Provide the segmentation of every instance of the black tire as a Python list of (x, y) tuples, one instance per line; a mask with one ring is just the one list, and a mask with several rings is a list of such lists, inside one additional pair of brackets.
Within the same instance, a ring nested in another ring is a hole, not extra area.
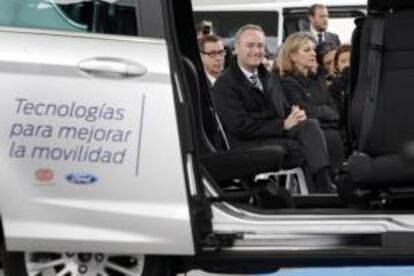
[[(4, 276), (27, 276), (25, 261), (25, 257), (23, 253), (19, 252), (9, 252), (5, 250), (4, 242), (2, 240), (0, 251), (0, 259), (3, 264)], [(141, 276), (175, 276), (176, 274), (171, 269), (171, 265), (168, 258), (164, 257), (156, 256), (146, 256), (145, 259), (144, 270)], [(87, 274), (84, 276), (96, 276)]]
[(9, 252), (5, 250), (5, 244), (3, 239), (2, 238), (0, 245), (0, 259), (3, 267), (4, 275), (7, 276), (27, 276), (24, 260), (24, 254), (20, 252)]
[(143, 276), (174, 276), (178, 275), (176, 273), (172, 271), (172, 266), (168, 258), (164, 257), (156, 256), (146, 256), (145, 261)]

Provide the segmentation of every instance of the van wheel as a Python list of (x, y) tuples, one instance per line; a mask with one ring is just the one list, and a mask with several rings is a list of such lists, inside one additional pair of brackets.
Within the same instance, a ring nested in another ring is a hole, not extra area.
[(58, 253), (16, 253), (6, 252), (2, 250), (2, 256), (4, 272), (4, 276), (79, 276), (160, 276), (170, 276), (177, 275), (170, 271), (170, 267), (165, 258), (159, 257), (139, 255), (117, 254), (87, 253), (74, 253), (70, 252)]

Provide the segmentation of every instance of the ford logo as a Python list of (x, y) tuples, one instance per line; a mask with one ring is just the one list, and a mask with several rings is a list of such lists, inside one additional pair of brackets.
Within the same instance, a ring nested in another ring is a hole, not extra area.
[(79, 184), (83, 185), (92, 184), (96, 182), (97, 182), (98, 178), (97, 177), (90, 173), (82, 172), (74, 172), (69, 174), (65, 177), (67, 181), (75, 184)]

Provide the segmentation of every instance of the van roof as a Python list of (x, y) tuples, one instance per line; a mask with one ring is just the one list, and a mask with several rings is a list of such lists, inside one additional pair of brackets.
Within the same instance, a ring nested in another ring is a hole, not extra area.
[(227, 1), (219, 0), (192, 0), (193, 8), (196, 11), (218, 11), (216, 10), (225, 11), (241, 11), (256, 10), (254, 11), (263, 10), (280, 10), (284, 8), (291, 8), (298, 7), (305, 8), (309, 7), (314, 4), (318, 3), (333, 7), (346, 6), (367, 6), (367, 0), (317, 0), (319, 1), (311, 0), (255, 0), (253, 4), (251, 0), (225, 0)]

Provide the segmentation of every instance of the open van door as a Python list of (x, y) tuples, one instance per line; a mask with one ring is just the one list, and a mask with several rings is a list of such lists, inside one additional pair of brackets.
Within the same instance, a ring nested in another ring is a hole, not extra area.
[[(28, 270), (28, 275), (43, 275), (52, 269), (58, 275), (77, 275), (78, 271), (70, 264), (86, 257), (90, 272), (94, 264), (104, 263), (117, 273), (140, 275), (141, 258), (138, 254), (168, 254), (191, 255), (195, 252), (188, 197), (186, 168), (190, 168), (184, 159), (179, 131), (167, 46), (162, 27), (162, 16), (156, 16), (160, 20), (154, 23), (151, 14), (161, 14), (160, 4), (154, 1), (59, 1), (27, 0), (23, 1), (1, 1), (0, 6), (0, 83), (2, 108), (0, 140), (2, 151), (0, 169), (3, 175), (0, 196), (0, 207), (5, 246), (9, 252), (19, 251), (7, 265), (6, 275), (23, 275), (12, 269)], [(87, 27), (80, 30), (62, 26), (62, 14)], [(116, 257), (120, 252), (136, 263), (128, 268)], [(50, 15), (47, 22), (43, 21), (46, 14)], [(53, 252), (40, 255), (35, 252)], [(77, 252), (89, 253), (81, 256)]]

